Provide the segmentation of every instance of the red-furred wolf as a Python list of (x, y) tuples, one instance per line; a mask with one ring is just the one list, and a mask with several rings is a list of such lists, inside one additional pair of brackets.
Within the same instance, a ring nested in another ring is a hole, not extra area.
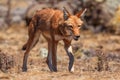
[(70, 14), (67, 10), (65, 7), (63, 11), (58, 10), (50, 9), (37, 10), (31, 21), (29, 25), (28, 32), (29, 38), (27, 42), (23, 47), (23, 48), (21, 49), (26, 50), (24, 54), (23, 64), (22, 69), (23, 71), (27, 71), (27, 61), (28, 55), (30, 51), (36, 44), (39, 40), (39, 37), (41, 33), (44, 36), (48, 43), (48, 52), (47, 61), (46, 61), (48, 66), (51, 72), (52, 71), (57, 71), (57, 58), (56, 53), (57, 49), (58, 41), (63, 40), (64, 44), (64, 47), (69, 57), (69, 68), (68, 66), (69, 71), (74, 71), (74, 67), (73, 65), (74, 61), (74, 57), (72, 53), (72, 49), (71, 44), (72, 39), (77, 40), (80, 36), (80, 29), (83, 22), (80, 18), (81, 14), (82, 16), (86, 10), (87, 9), (82, 9), (81, 11), (74, 15)]

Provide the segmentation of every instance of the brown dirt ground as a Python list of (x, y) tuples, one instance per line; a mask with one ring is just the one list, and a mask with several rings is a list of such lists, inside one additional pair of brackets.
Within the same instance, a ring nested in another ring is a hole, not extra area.
[[(28, 67), (28, 71), (26, 72), (22, 72), (21, 69), (22, 62), (23, 56), (24, 51), (21, 50), (21, 48), (26, 41), (28, 37), (27, 34), (27, 28), (21, 25), (13, 25), (13, 26), (6, 30), (1, 30), (0, 33), (0, 50), (14, 56), (15, 58), (15, 66), (12, 68), (7, 71), (9, 72), (3, 73), (1, 70), (0, 75), (0, 80), (120, 80), (120, 66), (119, 62), (112, 61), (108, 64), (112, 64), (112, 66), (110, 66), (111, 70), (106, 71), (104, 70), (100, 72), (96, 70), (88, 70), (88, 66), (92, 66), (96, 60), (92, 60), (91, 62), (84, 61), (86, 62), (81, 61), (81, 59), (75, 59), (75, 71), (74, 73), (70, 73), (67, 69), (68, 65), (68, 57), (65, 52), (63, 47), (63, 43), (61, 41), (59, 44), (58, 49), (58, 53), (57, 53), (61, 59), (58, 62), (58, 72), (50, 72), (45, 62), (46, 58), (42, 59), (39, 55), (39, 52), (40, 48), (47, 48), (47, 44), (46, 40), (42, 37), (40, 37), (40, 40), (36, 47), (32, 49), (29, 56)], [(90, 31), (84, 32), (82, 30), (81, 34), (81, 38), (77, 41), (75, 42), (74, 40), (72, 44), (82, 44), (82, 47), (80, 47), (84, 50), (89, 49), (98, 49), (101, 45), (102, 47), (102, 49), (101, 50), (106, 53), (109, 52), (118, 52), (115, 54), (119, 54), (120, 49), (120, 36), (116, 35), (109, 34), (105, 33), (97, 34), (89, 32)], [(83, 70), (83, 69), (87, 69), (87, 70)]]

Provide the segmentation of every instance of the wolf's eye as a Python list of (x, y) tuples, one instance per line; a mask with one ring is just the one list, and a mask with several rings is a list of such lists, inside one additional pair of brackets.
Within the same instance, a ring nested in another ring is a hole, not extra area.
[(72, 29), (73, 28), (72, 25), (68, 25), (68, 27)]
[(78, 25), (79, 28), (81, 28), (81, 25)]

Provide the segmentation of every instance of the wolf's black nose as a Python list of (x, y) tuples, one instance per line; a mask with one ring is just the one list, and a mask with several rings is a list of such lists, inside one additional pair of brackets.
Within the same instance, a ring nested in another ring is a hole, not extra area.
[(76, 36), (75, 35), (74, 40), (78, 40), (80, 36)]

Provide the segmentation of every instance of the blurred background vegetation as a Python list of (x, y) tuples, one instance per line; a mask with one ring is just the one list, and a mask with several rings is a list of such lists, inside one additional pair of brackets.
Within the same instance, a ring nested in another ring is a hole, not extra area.
[[(32, 79), (41, 80), (74, 80), (120, 80), (120, 26), (120, 0), (0, 0), (0, 80), (4, 80), (4, 78), (8, 78), (10, 80), (34, 80)], [(23, 52), (24, 53), (21, 49), (24, 43), (27, 41), (28, 37), (28, 30), (27, 32), (28, 25), (30, 21), (36, 10), (40, 10), (46, 8), (53, 8), (63, 10), (63, 7), (66, 7), (70, 12), (74, 14), (78, 11), (83, 8), (87, 8), (87, 12), (85, 14), (82, 18), (84, 22), (84, 24), (81, 31), (81, 35), (79, 40), (77, 41), (72, 40), (74, 41), (72, 43), (74, 55), (76, 59), (75, 64), (75, 74), (67, 73), (68, 59), (68, 57), (63, 49), (64, 45), (61, 41), (58, 46), (59, 47), (57, 53), (58, 61), (58, 73), (50, 73), (45, 61), (48, 50), (47, 49), (47, 41), (41, 36), (39, 41), (36, 47), (32, 50), (31, 50), (29, 59), (28, 63), (29, 71), (26, 73), (21, 73), (21, 68), (23, 56)], [(102, 73), (98, 72), (96, 71), (103, 71)], [(7, 70), (9, 74), (6, 74), (6, 72)], [(1, 71), (5, 73), (5, 74), (2, 74)], [(107, 72), (104, 71), (109, 71)]]
[(63, 7), (65, 7), (72, 13), (76, 13), (78, 11), (82, 8), (87, 8), (87, 11), (83, 18), (84, 22), (84, 25), (83, 30), (89, 30), (95, 33), (102, 32), (109, 32), (115, 34), (120, 34), (120, 0), (18, 0), (0, 0), (0, 27), (1, 29), (5, 29), (9, 27), (13, 24), (21, 24), (28, 25), (30, 20), (31, 19), (33, 15), (36, 10), (51, 7), (49, 8), (61, 9), (62, 11)]

